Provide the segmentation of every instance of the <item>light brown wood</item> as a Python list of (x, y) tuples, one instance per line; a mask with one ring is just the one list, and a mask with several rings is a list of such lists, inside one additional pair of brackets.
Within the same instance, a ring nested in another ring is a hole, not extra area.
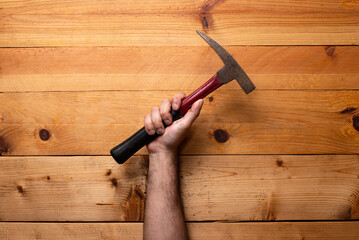
[(191, 239), (359, 239), (359, 222), (338, 220), (359, 220), (359, 48), (353, 45), (359, 45), (359, 1), (355, 0), (180, 0), (176, 1), (72, 0), (0, 0), (0, 239), (142, 239), (142, 233), (148, 160), (146, 148), (141, 150), (124, 165), (119, 165), (109, 156), (109, 150), (143, 126), (143, 116), (163, 99), (179, 91), (191, 93), (216, 72), (223, 64), (215, 53), (194, 31), (202, 30), (228, 50), (248, 74), (258, 89), (246, 96), (234, 81), (206, 98), (203, 111), (180, 149), (180, 174), (185, 217)]
[[(188, 230), (190, 239), (218, 240), (219, 239), (243, 239), (247, 240), (256, 239), (288, 239), (301, 240), (305, 239), (348, 240), (355, 240), (359, 238), (359, 222), (293, 222), (243, 223), (216, 223), (187, 223)], [(143, 223), (0, 223), (0, 237), (5, 240), (10, 239), (37, 239), (52, 239), (56, 240), (71, 239), (115, 239), (128, 240), (143, 239)]]
[(285, 0), (273, 2), (269, 1), (211, 1), (161, 1), (155, 0), (136, 4), (124, 1), (100, 1), (95, 3), (88, 1), (64, 1), (58, 2), (44, 1), (40, 4), (36, 1), (23, 2), (13, 1), (2, 1), (2, 8), (0, 12), (1, 20), (0, 46), (4, 47), (83, 46), (132, 46), (155, 45), (200, 45), (204, 44), (196, 35), (194, 30), (200, 29), (208, 33), (222, 44), (229, 45), (339, 45), (358, 45), (359, 32), (358, 21), (359, 19), (357, 1), (322, 0), (292, 1)]
[[(213, 94), (211, 99), (206, 98), (202, 113), (195, 123), (181, 149), (180, 153), (185, 154), (337, 154), (359, 153), (358, 108), (359, 91), (254, 91), (247, 95), (241, 90), (219, 90)], [(172, 96), (176, 92), (164, 91), (134, 91), (106, 92), (51, 92), (29, 93), (1, 93), (0, 98), (2, 104), (0, 136), (3, 155), (108, 155), (110, 149), (126, 139), (143, 126), (143, 118), (154, 106), (159, 105), (163, 98)], [(42, 140), (39, 135), (42, 128), (49, 132), (48, 140)], [(146, 154), (146, 150), (142, 149), (138, 154)], [(238, 89), (237, 83), (232, 82), (233, 86)]]
[[(4, 15), (26, 15), (49, 14), (58, 15), (67, 14), (80, 14), (84, 15), (89, 14), (119, 14), (179, 14), (194, 13), (203, 14), (203, 11), (214, 13), (250, 13), (256, 16), (271, 13), (286, 16), (296, 13), (297, 21), (301, 20), (299, 14), (307, 15), (315, 14), (319, 17), (322, 15), (328, 18), (328, 14), (353, 14), (357, 12), (358, 8), (358, 3), (354, 1), (322, 0), (304, 0), (306, 1), (294, 0), (290, 1), (286, 0), (267, 1), (253, 0), (243, 0), (239, 2), (234, 0), (218, 1), (188, 0), (171, 1), (155, 0), (148, 0), (144, 2), (131, 2), (123, 0), (97, 0), (95, 3), (90, 0), (65, 0), (60, 2), (48, 0), (42, 0), (40, 5), (38, 0), (17, 1), (11, 0), (0, 0), (1, 7), (0, 13)], [(294, 16), (289, 17), (294, 18)]]
[[(180, 156), (181, 189), (186, 221), (207, 221), (218, 220), (241, 221), (295, 220), (346, 220), (359, 218), (358, 190), (359, 186), (359, 155), (324, 155), (310, 156), (262, 155), (222, 156)], [(5, 221), (143, 221), (147, 164), (147, 157), (133, 156), (125, 165), (119, 165), (109, 156), (89, 157), (0, 157), (0, 220)]]
[[(209, 46), (198, 46), (196, 47), (139, 47), (51, 48), (0, 48), (0, 72), (1, 76), (0, 87), (0, 92), (45, 91), (139, 90), (171, 90), (191, 92), (201, 85), (221, 68), (223, 64), (219, 58)], [(259, 90), (266, 89), (359, 89), (359, 48), (351, 46), (338, 47), (318, 46), (282, 46), (274, 47), (252, 46), (248, 47), (240, 46), (227, 46), (228, 50), (248, 74)], [(231, 89), (234, 85), (224, 85), (222, 89)]]

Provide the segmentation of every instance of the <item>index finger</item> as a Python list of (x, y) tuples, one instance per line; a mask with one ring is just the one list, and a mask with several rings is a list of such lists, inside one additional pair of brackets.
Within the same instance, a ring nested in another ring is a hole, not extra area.
[(185, 93), (181, 92), (177, 93), (177, 94), (173, 96), (172, 101), (172, 106), (173, 110), (177, 111), (180, 108), (182, 99), (184, 99), (186, 97)]

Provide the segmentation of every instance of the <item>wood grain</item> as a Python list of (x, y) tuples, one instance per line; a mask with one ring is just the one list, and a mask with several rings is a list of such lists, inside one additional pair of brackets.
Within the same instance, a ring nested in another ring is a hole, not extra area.
[[(293, 239), (297, 240), (308, 239), (321, 239), (332, 240), (336, 239), (345, 240), (356, 240), (359, 236), (359, 222), (293, 222), (243, 223), (217, 223), (187, 223), (188, 230), (190, 239), (203, 239), (207, 240), (228, 239), (244, 239), (248, 240), (263, 239)], [(50, 239), (58, 240), (67, 239), (109, 239), (138, 240), (143, 239), (143, 228), (142, 223), (0, 223), (0, 237), (5, 240), (14, 239)]]
[[(39, 0), (27, 0), (26, 2), (10, 0), (0, 0), (1, 6), (0, 13), (4, 15), (26, 15), (49, 14), (57, 15), (68, 14), (79, 14), (83, 15), (90, 14), (94, 15), (97, 14), (170, 14), (203, 13), (203, 11), (214, 13), (250, 13), (256, 16), (266, 13), (280, 14), (284, 17), (293, 13), (300, 14), (317, 14), (319, 17), (322, 13), (327, 19), (329, 14), (353, 14), (357, 12), (358, 8), (358, 3), (354, 1), (322, 0), (315, 1), (311, 0), (302, 1), (298, 0), (289, 1), (287, 0), (265, 1), (255, 0), (243, 0), (239, 2), (234, 0), (218, 1), (188, 0), (171, 1), (155, 0), (148, 0), (140, 2), (130, 2), (123, 0), (99, 0), (95, 2), (88, 0), (65, 0), (60, 2), (56, 2), (49, 0), (42, 0), (39, 4)], [(296, 16), (299, 20), (300, 15)]]
[(227, 45), (353, 45), (358, 44), (359, 32), (358, 23), (359, 19), (357, 1), (322, 0), (292, 1), (285, 0), (277, 1), (212, 1), (164, 1), (154, 0), (135, 4), (124, 1), (99, 1), (95, 3), (88, 1), (71, 1), (58, 2), (48, 1), (36, 2), (2, 1), (1, 19), (0, 47), (25, 47), (64, 46), (111, 46), (176, 45), (201, 45), (205, 44), (196, 35), (194, 30), (200, 29), (208, 33), (222, 44)]
[[(219, 90), (205, 101), (202, 113), (195, 123), (181, 149), (181, 154), (338, 154), (359, 153), (358, 108), (359, 91), (255, 91), (247, 95), (240, 90)], [(29, 93), (0, 93), (2, 105), (0, 134), (2, 141), (2, 155), (108, 155), (111, 148), (127, 138), (143, 126), (143, 116), (161, 102), (162, 98), (172, 96), (176, 92), (160, 91), (128, 91), (114, 92), (51, 92)], [(146, 154), (146, 150), (142, 149), (138, 154)], [(39, 134), (42, 129), (44, 134), (45, 140)], [(228, 141), (223, 141), (223, 137)]]
[(248, 74), (258, 89), (246, 96), (234, 80), (206, 98), (202, 113), (179, 150), (182, 196), (190, 239), (359, 239), (359, 63), (359, 23), (359, 1), (355, 0), (225, 0), (183, 0), (173, 1), (157, 0), (135, 1), (113, 0), (39, 0), (0, 0), (0, 239), (142, 239), (142, 234), (148, 160), (146, 149), (142, 149), (124, 165), (119, 165), (109, 156), (109, 150), (143, 126), (143, 116), (162, 100), (179, 91), (190, 93), (213, 75), (223, 64), (215, 53), (194, 31), (201, 30), (217, 41), (228, 50)]
[[(192, 47), (134, 47), (50, 48), (0, 48), (0, 92), (42, 91), (77, 91), (122, 90), (163, 90), (192, 91), (201, 85), (221, 68), (223, 64), (213, 50), (209, 47), (202, 46)], [(264, 89), (293, 89), (297, 90), (314, 89), (359, 89), (359, 48), (351, 46), (254, 46), (228, 46), (227, 49), (245, 70), (259, 90)], [(222, 89), (231, 89), (233, 85), (224, 85)]]
[[(276, 155), (264, 156), (260, 155), (226, 156), (180, 156), (180, 169), (182, 196), (186, 221), (211, 221), (215, 220), (246, 221), (297, 220), (346, 220), (359, 218), (359, 155), (322, 155), (310, 156)], [(118, 165), (110, 156), (88, 157), (0, 157), (0, 220), (5, 221), (142, 221), (144, 208), (146, 176), (148, 162), (147, 157), (135, 156), (123, 165)]]

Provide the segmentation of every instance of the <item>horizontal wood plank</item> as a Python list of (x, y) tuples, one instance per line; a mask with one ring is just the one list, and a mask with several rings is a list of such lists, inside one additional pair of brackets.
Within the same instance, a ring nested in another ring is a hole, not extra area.
[(124, 1), (79, 1), (67, 1), (55, 2), (47, 0), (40, 3), (33, 1), (22, 2), (16, 1), (2, 1), (0, 13), (1, 18), (0, 47), (83, 46), (123, 46), (160, 45), (200, 45), (204, 44), (196, 35), (194, 30), (201, 29), (208, 33), (222, 44), (227, 45), (353, 45), (358, 44), (359, 34), (359, 23), (358, 6), (357, 1), (322, 0), (290, 1), (286, 0), (276, 1), (210, 1), (163, 1), (157, 0), (141, 2), (136, 4)]
[[(255, 91), (247, 95), (241, 90), (218, 90), (206, 100), (201, 115), (196, 121), (182, 147), (180, 153), (185, 154), (342, 154), (359, 153), (359, 127), (358, 106), (359, 91)], [(0, 101), (2, 105), (0, 134), (1, 140), (1, 151), (3, 155), (108, 155), (111, 148), (126, 139), (143, 126), (143, 117), (164, 98), (172, 96), (176, 92), (160, 91), (127, 91), (111, 92), (51, 92), (29, 93), (0, 93)], [(138, 154), (147, 154), (146, 150), (142, 149)], [(237, 83), (230, 83), (237, 88)]]
[[(218, 220), (241, 221), (300, 220), (346, 220), (359, 218), (359, 155), (317, 155), (297, 156), (293, 155), (247, 156), (235, 155), (231, 156), (180, 156), (180, 170), (182, 194), (186, 221), (207, 221)], [(133, 156), (125, 165), (118, 165), (110, 156), (86, 157), (61, 157), (0, 157), (0, 220), (5, 221), (143, 221), (146, 188), (145, 190), (148, 159), (144, 156)]]
[[(0, 92), (45, 91), (77, 91), (122, 90), (163, 90), (192, 91), (201, 85), (219, 69), (223, 64), (213, 50), (207, 46), (190, 47), (135, 47), (47, 48), (0, 48)], [(359, 48), (352, 46), (278, 46), (274, 47), (252, 46), (228, 46), (227, 49), (245, 70), (259, 90), (264, 89), (359, 89)], [(222, 89), (231, 89), (234, 85), (224, 85)]]
[[(140, 2), (131, 2), (123, 0), (98, 0), (94, 2), (90, 0), (65, 0), (60, 2), (48, 0), (42, 0), (40, 4), (38, 0), (17, 1), (13, 0), (0, 0), (1, 7), (0, 13), (4, 15), (30, 15), (47, 14), (60, 15), (65, 14), (74, 15), (79, 14), (83, 15), (90, 14), (94, 15), (99, 14), (108, 14), (112, 15), (119, 14), (171, 14), (202, 13), (201, 10), (208, 11), (212, 13), (250, 13), (256, 16), (267, 13), (280, 14), (286, 16), (292, 13), (301, 14), (317, 14), (318, 18), (322, 14), (328, 17), (329, 14), (353, 14), (357, 12), (358, 7), (356, 2), (343, 2), (336, 0), (307, 0), (303, 1), (299, 0), (278, 0), (274, 1), (248, 0), (237, 1), (233, 0), (219, 1), (187, 0), (170, 1), (156, 0), (148, 0)], [(300, 14), (296, 17), (300, 18)]]
[[(355, 240), (359, 238), (359, 222), (294, 222), (244, 223), (217, 223), (187, 223), (187, 226), (190, 239), (203, 239), (207, 240), (228, 239), (244, 239), (248, 240), (263, 239), (286, 239), (301, 240), (305, 239), (348, 240)], [(105, 239), (138, 240), (143, 239), (143, 223), (0, 223), (0, 237), (5, 240), (14, 239), (52, 239), (56, 240), (69, 239)]]

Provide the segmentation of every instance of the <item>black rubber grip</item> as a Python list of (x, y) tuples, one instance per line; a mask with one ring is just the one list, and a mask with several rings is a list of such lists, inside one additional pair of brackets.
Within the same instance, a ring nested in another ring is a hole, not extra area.
[[(112, 156), (116, 161), (117, 163), (122, 164), (139, 150), (159, 136), (156, 132), (154, 135), (150, 135), (146, 133), (145, 126), (138, 131), (126, 140), (112, 149), (111, 150), (110, 152)], [(170, 114), (171, 113), (173, 121), (175, 121), (181, 118), (182, 117), (178, 111), (171, 110)], [(166, 128), (167, 126), (163, 123)]]

